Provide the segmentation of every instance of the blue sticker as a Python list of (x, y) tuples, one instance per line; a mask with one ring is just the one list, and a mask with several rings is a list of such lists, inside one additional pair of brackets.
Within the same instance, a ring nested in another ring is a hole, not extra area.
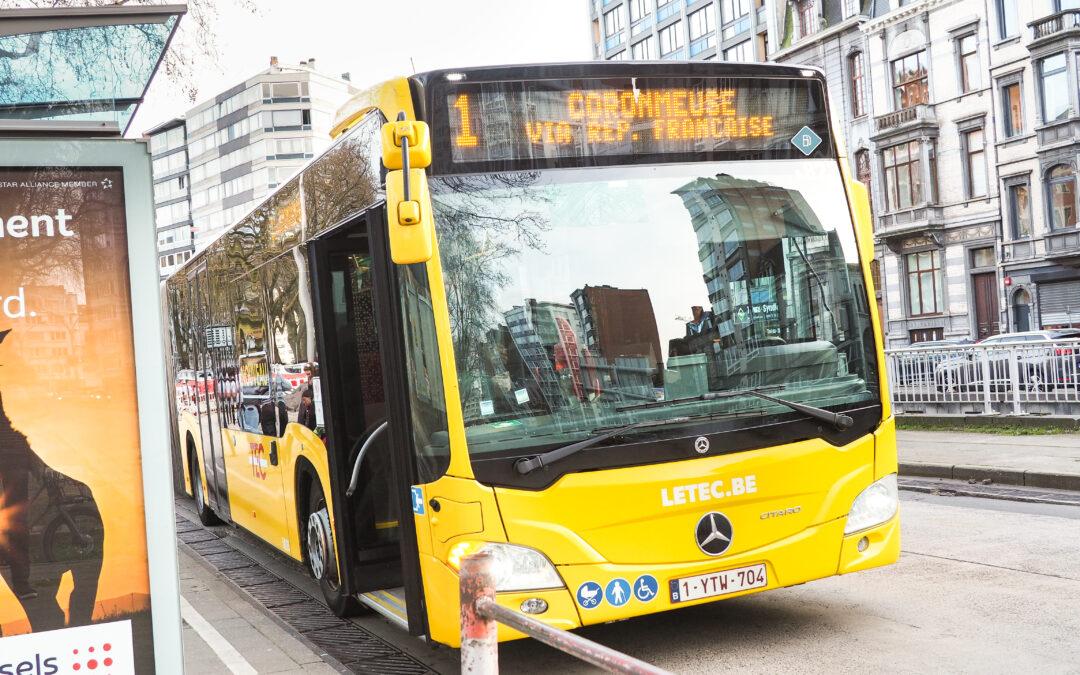
[(634, 594), (637, 599), (643, 602), (648, 602), (654, 599), (658, 593), (658, 584), (657, 580), (653, 575), (645, 574), (638, 577), (634, 584)]
[(630, 600), (631, 590), (630, 585), (625, 579), (617, 578), (607, 584), (605, 591), (605, 596), (608, 602), (614, 606), (618, 607), (626, 604)]
[(424, 515), (425, 511), (425, 506), (423, 496), (423, 492), (421, 488), (416, 486), (411, 486), (412, 503), (412, 507), (415, 515)]
[(603, 595), (601, 587), (597, 582), (587, 581), (580, 585), (577, 591), (577, 599), (580, 606), (585, 609), (593, 609), (599, 606), (603, 600)]
[(810, 156), (822, 143), (822, 138), (807, 126), (805, 126), (791, 139), (791, 143), (801, 152), (806, 156)]

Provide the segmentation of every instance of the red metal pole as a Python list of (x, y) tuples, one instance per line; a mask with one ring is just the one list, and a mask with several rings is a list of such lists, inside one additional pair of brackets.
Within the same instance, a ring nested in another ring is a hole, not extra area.
[(477, 608), (477, 600), (486, 599), (494, 602), (495, 596), (494, 580), (491, 574), (492, 556), (489, 552), (481, 551), (463, 558), (460, 573), (461, 635), (461, 672), (482, 675), (498, 675), (497, 622), (493, 617), (483, 615)]

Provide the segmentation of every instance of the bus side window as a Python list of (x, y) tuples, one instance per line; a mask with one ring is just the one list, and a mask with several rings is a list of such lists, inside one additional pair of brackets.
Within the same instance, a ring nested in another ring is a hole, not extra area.
[(261, 277), (262, 270), (258, 269), (237, 280), (238, 292), (235, 298), (235, 328), (234, 332), (238, 359), (237, 386), (237, 399), (240, 409), (240, 422), (243, 430), (254, 433), (264, 433), (262, 406), (271, 400), (271, 382), (267, 351), (267, 329), (264, 308), (264, 289)]
[(322, 426), (321, 416), (315, 409), (314, 387), (318, 385), (318, 377), (313, 310), (310, 290), (308, 264), (302, 247), (297, 247), (267, 264), (265, 270), (267, 309), (267, 321), (269, 330), (268, 351), (271, 367), (271, 395), (277, 419), (277, 435), (283, 435), (287, 424), (298, 423), (317, 433)]

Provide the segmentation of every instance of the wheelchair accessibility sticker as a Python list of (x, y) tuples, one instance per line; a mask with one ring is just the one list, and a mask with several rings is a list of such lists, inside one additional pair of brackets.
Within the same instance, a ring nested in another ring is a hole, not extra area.
[(658, 595), (658, 583), (655, 577), (649, 574), (645, 574), (638, 577), (634, 584), (633, 594), (640, 602), (650, 602)]
[(600, 585), (596, 582), (588, 581), (581, 584), (578, 589), (576, 594), (577, 600), (580, 606), (585, 609), (593, 609), (597, 607), (602, 603), (604, 596)]
[(424, 515), (425, 511), (425, 507), (422, 488), (412, 485), (411, 490), (412, 506), (413, 510), (416, 515)]

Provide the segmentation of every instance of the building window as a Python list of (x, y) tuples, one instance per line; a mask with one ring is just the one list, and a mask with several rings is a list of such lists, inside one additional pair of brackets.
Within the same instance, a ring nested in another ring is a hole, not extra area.
[(958, 56), (961, 88), (961, 93), (967, 93), (979, 88), (981, 84), (981, 76), (977, 49), (978, 43), (976, 34), (972, 33), (959, 38), (956, 43)]
[(993, 246), (976, 248), (970, 250), (971, 262), (971, 267), (974, 269), (986, 268), (995, 266), (995, 249)]
[(920, 150), (920, 145), (917, 140), (904, 143), (884, 149), (884, 166), (887, 207), (890, 211), (909, 208), (923, 201)]
[(857, 14), (861, 13), (861, 0), (843, 0), (843, 17), (845, 20), (854, 16)]
[(722, 0), (721, 8), (722, 36), (726, 40), (750, 30), (750, 17), (751, 5), (750, 0)]
[(984, 132), (982, 128), (963, 132), (963, 145), (965, 154), (966, 188), (966, 195), (969, 199), (981, 197), (985, 197), (987, 193), (987, 182), (985, 160), (985, 143)]
[(715, 32), (715, 22), (712, 7), (707, 7), (693, 13), (688, 16), (690, 35), (690, 40), (695, 40)]
[(920, 51), (892, 62), (892, 68), (894, 99), (894, 107), (898, 110), (929, 102), (928, 91), (928, 73), (925, 62), (926, 57), (924, 51)]
[(815, 0), (797, 0), (796, 5), (796, 10), (798, 18), (799, 36), (800, 40), (812, 34), (816, 31), (815, 20)]
[(1020, 239), (1030, 237), (1032, 232), (1031, 210), (1029, 185), (1025, 183), (1007, 186), (1008, 214), (1012, 239)]
[(729, 48), (724, 51), (724, 60), (735, 62), (750, 62), (754, 61), (752, 46), (751, 40), (746, 40)]
[(937, 249), (923, 252), (908, 254), (905, 257), (908, 281), (908, 307), (910, 316), (917, 316), (941, 313), (943, 307), (940, 253)]
[(996, 6), (998, 17), (998, 26), (999, 36), (1002, 40), (1013, 37), (1019, 36), (1020, 30), (1017, 7), (1017, 0), (996, 0)]
[(651, 4), (652, 0), (631, 0), (629, 9), (630, 13), (630, 19), (632, 24), (648, 16), (651, 12)]
[(865, 103), (865, 89), (864, 66), (862, 53), (857, 52), (852, 54), (848, 58), (848, 69), (851, 86), (852, 106), (852, 113), (853, 117), (860, 117), (866, 114)]
[(868, 150), (864, 149), (860, 149), (854, 154), (856, 179), (861, 182), (866, 186), (871, 210), (873, 213), (873, 198), (871, 186), (872, 175), (871, 170), (870, 154)]
[(1039, 63), (1041, 106), (1043, 121), (1048, 123), (1065, 118), (1069, 112), (1069, 84), (1067, 78), (1066, 54), (1062, 53), (1042, 59)]
[(710, 48), (714, 47), (716, 42), (714, 10), (712, 5), (688, 15), (688, 19), (690, 34), (690, 56), (692, 57)]
[(666, 56), (674, 52), (683, 46), (683, 32), (681, 20), (659, 31), (659, 43), (661, 57)]
[(1024, 125), (1021, 82), (1014, 82), (1001, 87), (1001, 93), (1003, 112), (1003, 133), (1006, 138), (1014, 137), (1024, 133)]
[(1051, 216), (1051, 229), (1054, 230), (1077, 227), (1076, 188), (1076, 178), (1074, 170), (1068, 165), (1059, 165), (1052, 168), (1047, 175), (1047, 181), (1049, 200), (1049, 209)]
[(651, 36), (631, 45), (631, 55), (634, 60), (650, 60), (655, 58), (655, 54), (653, 46), (653, 39)]
[(605, 36), (610, 37), (614, 36), (622, 32), (623, 28), (623, 23), (621, 6), (604, 14), (604, 20)]

